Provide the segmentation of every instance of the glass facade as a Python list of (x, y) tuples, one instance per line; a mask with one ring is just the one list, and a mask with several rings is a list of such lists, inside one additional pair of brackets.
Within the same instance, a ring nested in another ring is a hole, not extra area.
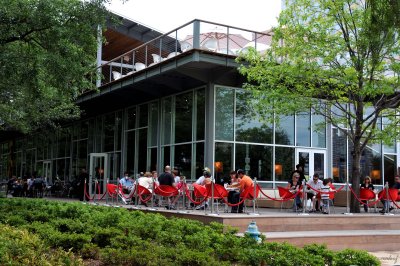
[[(77, 176), (81, 168), (90, 168), (90, 155), (94, 153), (107, 157), (108, 180), (115, 181), (126, 170), (132, 175), (146, 171), (155, 171), (162, 172), (164, 165), (170, 165), (179, 170), (181, 175), (192, 181), (202, 175), (202, 170), (206, 166), (212, 169), (217, 182), (221, 183), (229, 181), (229, 172), (241, 168), (250, 176), (254, 177), (270, 186), (274, 184), (286, 183), (297, 163), (302, 162), (306, 165), (307, 176), (318, 172), (321, 176), (332, 176), (335, 183), (344, 183), (351, 174), (352, 160), (350, 152), (351, 144), (341, 130), (326, 125), (323, 117), (307, 112), (278, 117), (277, 121), (271, 124), (263, 120), (255, 108), (256, 99), (248, 92), (240, 88), (218, 86), (193, 89), (109, 113), (96, 116), (50, 133), (39, 133), (34, 137), (1, 143), (0, 148), (0, 173), (4, 177), (14, 174), (22, 177), (35, 173), (48, 176), (50, 181), (57, 177), (63, 180), (71, 180)], [(362, 155), (361, 162), (362, 175), (371, 177), (374, 184), (381, 185), (386, 181), (392, 183), (398, 167), (397, 145), (372, 144), (366, 147)], [(209, 102), (214, 102), (214, 109), (207, 106)]]

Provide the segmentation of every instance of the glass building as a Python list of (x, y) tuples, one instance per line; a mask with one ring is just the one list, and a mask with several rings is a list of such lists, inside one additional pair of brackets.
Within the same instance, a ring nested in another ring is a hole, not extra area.
[[(91, 180), (98, 179), (104, 187), (106, 181), (115, 182), (126, 170), (132, 175), (146, 171), (161, 171), (166, 164), (180, 169), (181, 175), (193, 180), (201, 176), (203, 167), (210, 167), (217, 182), (224, 182), (231, 170), (243, 169), (252, 177), (256, 177), (266, 187), (272, 187), (287, 182), (297, 163), (305, 165), (305, 175), (319, 174), (321, 178), (332, 177), (335, 183), (345, 183), (351, 173), (351, 144), (337, 128), (325, 123), (324, 118), (309, 112), (279, 117), (280, 123), (268, 123), (263, 121), (254, 108), (257, 99), (241, 88), (245, 80), (238, 72), (235, 60), (237, 52), (230, 43), (232, 39), (228, 38), (226, 47), (215, 49), (208, 43), (202, 45), (201, 38), (195, 38), (187, 45), (178, 38), (182, 31), (189, 31), (192, 36), (200, 36), (203, 29), (209, 29), (211, 23), (195, 20), (167, 34), (149, 35), (146, 26), (130, 24), (129, 20), (124, 19), (124, 23), (106, 33), (122, 40), (129, 36), (130, 42), (120, 42), (127, 46), (123, 53), (116, 54), (115, 47), (102, 47), (102, 57), (98, 64), (104, 78), (98, 82), (99, 91), (85, 94), (77, 101), (85, 115), (79, 120), (52, 132), (44, 131), (28, 136), (3, 137), (0, 146), (1, 163), (0, 172), (2, 177), (16, 176), (23, 177), (35, 172), (51, 181), (56, 179), (71, 180), (78, 175), (81, 168), (88, 168)], [(381, 185), (388, 181), (392, 183), (400, 165), (399, 144), (394, 141), (392, 146), (377, 144), (368, 146), (363, 152), (361, 162), (362, 175), (371, 177), (374, 184)], [(223, 25), (216, 24), (227, 36), (241, 34), (257, 45), (257, 41), (261, 42), (269, 41), (271, 36)], [(128, 27), (139, 27), (130, 31), (131, 35), (125, 36)], [(164, 59), (156, 61), (152, 53)]]

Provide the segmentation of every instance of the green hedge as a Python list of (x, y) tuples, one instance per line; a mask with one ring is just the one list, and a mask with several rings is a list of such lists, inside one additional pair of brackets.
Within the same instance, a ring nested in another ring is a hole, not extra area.
[(27, 199), (0, 199), (0, 223), (11, 225), (17, 228), (29, 231), (40, 239), (45, 247), (73, 252), (85, 260), (93, 259), (98, 260), (105, 265), (230, 265), (361, 265), (380, 265), (378, 260), (364, 251), (346, 250), (339, 252), (330, 251), (324, 245), (310, 245), (303, 248), (298, 248), (285, 243), (258, 243), (250, 237), (240, 237), (236, 235), (237, 231), (217, 223), (206, 225), (196, 221), (175, 218), (169, 219), (157, 214), (145, 214), (139, 211), (131, 211), (121, 208), (116, 208), (41, 200)]
[(71, 252), (67, 252), (60, 249), (51, 249), (47, 246), (44, 243), (39, 237), (24, 230), (14, 228), (7, 225), (0, 226), (0, 265), (38, 265), (42, 266), (47, 265), (51, 266), (62, 265), (84, 265), (82, 259), (78, 258)]

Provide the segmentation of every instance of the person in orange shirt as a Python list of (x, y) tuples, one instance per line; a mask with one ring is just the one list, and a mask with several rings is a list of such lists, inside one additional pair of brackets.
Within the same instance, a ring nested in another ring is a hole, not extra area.
[[(241, 192), (249, 188), (249, 187), (253, 187), (253, 182), (251, 178), (245, 174), (244, 170), (240, 169), (238, 170), (237, 171), (238, 179), (238, 183), (234, 185), (229, 186), (231, 187), (235, 187), (239, 188), (239, 191), (231, 191), (229, 197), (229, 202), (233, 204), (237, 204), (240, 200), (240, 196)], [(238, 206), (233, 206), (231, 210), (232, 213), (242, 213), (243, 211), (243, 203)]]

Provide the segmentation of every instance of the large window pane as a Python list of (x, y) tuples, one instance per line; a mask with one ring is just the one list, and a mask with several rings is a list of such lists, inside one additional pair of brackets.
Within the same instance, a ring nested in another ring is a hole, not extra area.
[(236, 164), (235, 169), (244, 169), (247, 175), (251, 177), (256, 177), (260, 180), (265, 180), (272, 181), (272, 147), (259, 145), (241, 144), (236, 144), (236, 155), (235, 160)]
[(115, 149), (116, 151), (120, 151), (121, 149), (121, 143), (122, 125), (122, 112), (116, 112), (115, 115)]
[(144, 127), (148, 126), (148, 105), (146, 104), (139, 106), (140, 113), (139, 126), (140, 127)]
[(174, 155), (175, 155), (174, 162), (174, 167), (175, 167), (180, 170), (182, 176), (185, 176), (190, 178), (191, 174), (191, 148), (192, 144), (187, 144), (183, 145), (176, 145)]
[(215, 126), (215, 136), (216, 140), (233, 140), (234, 122), (234, 90), (230, 89), (222, 88), (218, 87), (216, 91)]
[(391, 187), (395, 182), (394, 179), (394, 177), (396, 174), (397, 156), (395, 155), (391, 155), (385, 154), (384, 157), (384, 172), (385, 180), (387, 183), (388, 181)]
[(139, 172), (143, 172), (147, 171), (147, 129), (141, 129), (139, 130), (138, 157), (138, 170)]
[(257, 143), (272, 143), (273, 130), (271, 126), (263, 122), (260, 122), (260, 118), (257, 111), (253, 108), (256, 103), (256, 99), (252, 99), (252, 93), (241, 90), (237, 90), (236, 95), (236, 124), (235, 122), (236, 130), (236, 141), (250, 142)]
[(296, 116), (296, 144), (297, 146), (301, 146), (310, 147), (311, 132), (310, 127), (310, 114), (308, 113), (298, 113)]
[(347, 147), (346, 136), (336, 128), (332, 128), (332, 175), (335, 183), (342, 183), (346, 182), (347, 174)]
[[(373, 185), (374, 184), (382, 184), (382, 178), (383, 174), (382, 169), (382, 155), (379, 146), (369, 146), (367, 145), (362, 154), (360, 162), (361, 175), (362, 177), (369, 176), (371, 177)], [(351, 154), (350, 152), (351, 150), (350, 149), (349, 154)]]
[(193, 179), (196, 179), (201, 176), (203, 171), (202, 171), (204, 167), (204, 142), (199, 142), (201, 143), (196, 143), (196, 153), (195, 172), (195, 176), (191, 178)]
[(278, 181), (287, 181), (291, 178), (290, 175), (293, 170), (294, 170), (295, 166), (295, 149), (293, 148), (281, 147), (276, 147), (275, 150), (275, 180)]
[(218, 183), (221, 183), (221, 180), (226, 180), (228, 181), (230, 177), (229, 176), (230, 171), (234, 170), (233, 168), (232, 170), (233, 158), (233, 144), (229, 143), (216, 143), (215, 146), (215, 164), (220, 166), (219, 167), (215, 167), (215, 178)]
[(151, 117), (150, 122), (150, 131), (151, 129), (150, 136), (150, 146), (157, 146), (158, 130), (158, 104), (156, 103), (151, 103), (150, 106)]
[(167, 98), (162, 101), (163, 112), (162, 129), (163, 127), (162, 138), (162, 144), (170, 144), (171, 142), (171, 120), (172, 122), (171, 115), (171, 98)]
[(129, 129), (133, 129), (137, 126), (135, 124), (136, 122), (136, 107), (135, 107), (128, 109), (127, 114), (127, 128)]
[(175, 125), (174, 129), (175, 137), (175, 143), (188, 142), (192, 140), (192, 120), (193, 96), (193, 92), (182, 94), (176, 96), (175, 109)]
[(128, 171), (130, 175), (131, 175), (135, 174), (134, 170), (135, 158), (135, 132), (137, 131), (129, 131), (131, 132), (127, 132), (126, 139), (126, 171)]
[(171, 165), (171, 162), (170, 157), (171, 159), (170, 152), (170, 147), (168, 146), (162, 148), (162, 162), (163, 162), (161, 167), (163, 168), (159, 171), (160, 173), (164, 171), (164, 167), (167, 165)]
[(279, 119), (279, 123), (277, 123), (276, 127), (275, 138), (275, 142), (276, 144), (289, 145), (293, 145), (294, 143), (294, 116), (292, 115), (290, 116), (280, 116)]
[(151, 148), (150, 151), (150, 171), (157, 171), (157, 148)]
[(197, 108), (196, 133), (196, 140), (204, 140), (205, 130), (205, 91), (206, 90), (202, 89), (197, 91), (196, 90), (197, 100), (196, 104)]
[(115, 120), (115, 115), (116, 114), (113, 113), (105, 115), (104, 120), (104, 147), (103, 145), (104, 152), (107, 152), (114, 151), (114, 140)]
[(312, 115), (312, 146), (314, 147), (325, 148), (326, 146), (326, 127), (325, 118), (321, 115), (314, 115), (316, 114)]

